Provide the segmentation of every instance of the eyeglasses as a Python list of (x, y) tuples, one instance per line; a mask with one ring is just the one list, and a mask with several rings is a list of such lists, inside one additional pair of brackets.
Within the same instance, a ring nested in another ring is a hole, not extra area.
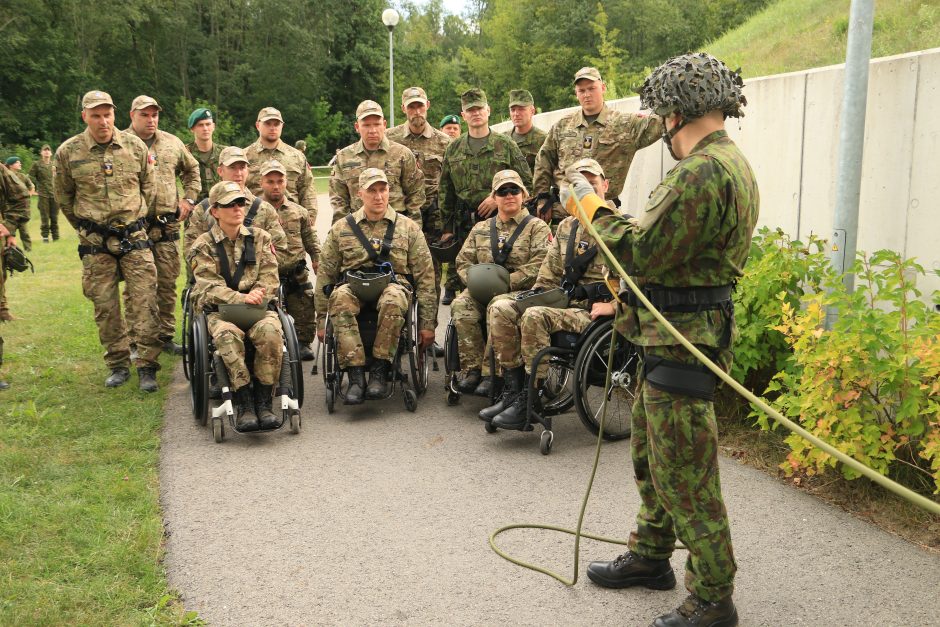
[(510, 195), (518, 195), (522, 193), (522, 189), (517, 186), (505, 186), (498, 189), (495, 193), (496, 196), (503, 197)]
[(225, 209), (232, 208), (238, 206), (246, 206), (246, 200), (242, 198), (233, 201), (229, 203), (216, 205), (221, 208), (227, 208)]

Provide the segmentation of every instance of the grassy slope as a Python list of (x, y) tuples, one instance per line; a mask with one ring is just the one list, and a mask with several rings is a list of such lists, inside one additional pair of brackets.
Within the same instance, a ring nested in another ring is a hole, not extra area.
[[(703, 48), (734, 67), (741, 67), (745, 77), (763, 76), (841, 63), (845, 60), (846, 38), (850, 0), (779, 0), (741, 26)], [(940, 46), (940, 0), (876, 0), (872, 56), (881, 57)]]

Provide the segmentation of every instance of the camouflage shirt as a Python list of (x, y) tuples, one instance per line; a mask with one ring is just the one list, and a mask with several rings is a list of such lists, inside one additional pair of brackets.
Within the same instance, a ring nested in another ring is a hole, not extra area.
[(534, 126), (524, 135), (519, 135), (513, 130), (510, 135), (511, 139), (517, 144), (532, 172), (535, 172), (535, 167), (536, 157), (548, 133)]
[(305, 207), (285, 199), (281, 206), (276, 208), (279, 222), (286, 235), (287, 243), (287, 250), (281, 270), (285, 272), (290, 270), (302, 261), (305, 265), (307, 253), (314, 262), (319, 261), (320, 246), (314, 223), (311, 219), (309, 212)]
[(53, 178), (54, 174), (52, 160), (48, 163), (44, 163), (40, 160), (33, 162), (28, 174), (34, 184), (38, 195), (42, 197), (53, 197)]
[(315, 222), (318, 213), (317, 195), (313, 176), (307, 165), (306, 158), (302, 152), (280, 140), (275, 148), (271, 149), (264, 148), (259, 140), (244, 149), (250, 165), (250, 170), (247, 187), (253, 194), (262, 194), (259, 170), (262, 164), (272, 159), (279, 161), (287, 171), (287, 199), (306, 207)]
[(424, 174), (425, 180), (425, 202), (422, 208), (422, 228), (427, 233), (439, 233), (442, 227), (439, 206), (435, 212), (430, 210), (438, 198), (438, 193), (444, 155), (447, 147), (452, 141), (449, 136), (427, 124), (423, 132), (417, 135), (412, 134), (407, 122), (389, 130), (386, 136), (390, 140), (401, 144), (407, 147), (413, 152), (418, 166)]
[[(185, 148), (184, 144), (174, 135), (158, 129), (155, 133), (153, 142), (148, 148), (151, 162), (154, 167), (154, 199), (149, 209), (148, 217), (154, 217), (176, 213), (179, 199), (179, 192), (177, 186), (177, 175), (183, 184), (183, 198), (196, 199), (201, 188), (198, 162)], [(137, 136), (133, 128), (129, 128), (124, 132)]]
[(147, 146), (135, 135), (114, 129), (112, 141), (105, 146), (98, 145), (87, 128), (83, 133), (76, 135), (65, 142), (56, 150), (54, 188), (56, 200), (63, 214), (74, 228), (78, 229), (78, 219), (85, 219), (100, 224), (126, 225), (145, 217), (154, 201), (154, 173)]
[[(510, 271), (510, 290), (527, 290), (533, 286), (548, 249), (551, 232), (549, 225), (541, 219), (532, 218), (526, 225), (515, 242), (504, 266)], [(498, 244), (507, 241), (528, 213), (523, 209), (504, 222), (496, 215), (475, 225), (467, 238), (456, 259), (457, 274), (466, 286), (467, 272), (471, 265), (483, 263), (494, 263), (491, 242), (491, 221), (496, 221)]]
[(361, 140), (338, 151), (332, 169), (330, 181), (330, 199), (333, 210), (333, 223), (362, 207), (362, 202), (357, 194), (360, 173), (367, 168), (378, 168), (385, 172), (389, 185), (389, 207), (402, 212), (421, 226), (422, 222), (421, 209), (425, 204), (424, 178), (410, 149), (385, 137), (375, 151), (367, 151)]
[[(573, 217), (567, 217), (558, 226), (555, 236), (549, 246), (547, 254), (539, 270), (538, 276), (533, 287), (551, 289), (561, 286), (564, 277), (565, 265), (568, 261), (567, 252), (573, 228), (576, 224), (580, 227), (575, 235), (575, 247), (574, 252), (576, 256), (584, 254), (596, 243), (586, 229), (579, 225), (577, 219)], [(605, 281), (605, 266), (603, 254), (599, 250), (577, 284), (582, 285)]]
[[(641, 285), (659, 285), (669, 287), (726, 286), (742, 276), (759, 211), (759, 193), (753, 171), (745, 156), (723, 131), (716, 131), (700, 141), (685, 159), (678, 163), (651, 194), (645, 209), (636, 221), (602, 211), (594, 219), (594, 226), (629, 274)], [(646, 309), (620, 305), (617, 318), (618, 330), (638, 345), (673, 345), (677, 343)], [(671, 323), (691, 342), (719, 347), (726, 327), (720, 309), (700, 312), (666, 314)]]
[(197, 310), (209, 306), (231, 303), (243, 303), (245, 294), (257, 287), (264, 287), (266, 300), (276, 298), (279, 285), (278, 266), (272, 250), (271, 237), (266, 231), (252, 228), (256, 263), (252, 265), (246, 265), (236, 291), (229, 288), (221, 273), (217, 257), (217, 243), (222, 241), (228, 262), (230, 272), (234, 275), (239, 262), (244, 254), (248, 228), (241, 226), (237, 237), (234, 241), (228, 238), (217, 224), (214, 224), (208, 233), (204, 233), (195, 241), (189, 261), (195, 281), (193, 293)]
[[(419, 324), (421, 330), (434, 330), (436, 326), (437, 310), (437, 298), (432, 258), (420, 226), (411, 219), (388, 208), (384, 216), (376, 222), (369, 222), (362, 208), (352, 215), (367, 239), (380, 245), (386, 234), (389, 223), (395, 220), (395, 229), (389, 260), (400, 281), (410, 283), (404, 275), (412, 275), (417, 295)], [(322, 325), (328, 308), (328, 296), (323, 293), (324, 286), (338, 284), (344, 272), (366, 266), (373, 266), (369, 255), (344, 218), (333, 224), (323, 244), (315, 292), (316, 310)]]
[(214, 142), (211, 150), (207, 153), (201, 153), (194, 142), (185, 145), (185, 147), (196, 160), (199, 165), (201, 184), (201, 189), (198, 195), (198, 201), (208, 197), (209, 191), (213, 185), (214, 185), (222, 180), (218, 173), (219, 159), (222, 150), (226, 147)]
[(520, 176), (525, 186), (531, 190), (531, 172), (519, 148), (508, 136), (491, 130), (487, 138), (487, 143), (476, 155), (470, 150), (468, 134), (463, 134), (449, 145), (445, 154), (440, 187), (440, 203), (445, 232), (454, 232), (458, 224), (468, 231), (471, 224), (470, 212), (475, 213), (479, 204), (491, 193), (492, 179), (497, 172), (507, 169), (515, 170)]
[(28, 217), (30, 214), (30, 189), (32, 189), (32, 182), (28, 186), (22, 177), (15, 172), (4, 165), (2, 169), (3, 173), (4, 202), (0, 204), (0, 213), (7, 218), (20, 217)]
[(610, 184), (606, 199), (616, 199), (621, 194), (629, 168), (637, 151), (654, 143), (662, 137), (662, 123), (660, 118), (654, 115), (626, 114), (610, 109), (606, 103), (595, 121), (588, 124), (581, 108), (557, 121), (550, 130), (536, 159), (532, 195), (547, 192), (553, 184), (560, 189), (568, 183), (564, 173), (569, 165), (583, 158), (594, 158), (601, 166)]

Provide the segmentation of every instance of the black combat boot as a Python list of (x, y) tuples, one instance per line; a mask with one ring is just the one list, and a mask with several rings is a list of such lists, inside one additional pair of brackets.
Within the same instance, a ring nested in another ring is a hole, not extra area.
[(507, 370), (504, 375), (504, 386), (500, 396), (495, 404), (480, 411), (478, 415), (481, 420), (488, 422), (492, 421), (495, 417), (510, 407), (521, 390), (522, 383), (525, 377), (525, 372), (524, 367), (518, 367)]
[(256, 416), (254, 413), (253, 399), (251, 397), (251, 390), (250, 383), (234, 391), (232, 401), (234, 406), (235, 418), (235, 426), (238, 431), (243, 432), (255, 431), (260, 427)]
[(365, 384), (364, 370), (362, 366), (354, 366), (348, 368), (347, 373), (349, 384), (346, 394), (345, 401), (345, 405), (356, 405), (364, 402)]
[(480, 369), (471, 369), (459, 377), (456, 385), (458, 392), (469, 394), (474, 392), (481, 381), (481, 374)]
[(738, 623), (738, 614), (730, 596), (715, 602), (706, 601), (691, 593), (677, 609), (654, 620), (651, 627), (735, 627)]
[(529, 377), (524, 375), (519, 392), (516, 394), (513, 403), (492, 419), (491, 424), (501, 429), (514, 430), (520, 430), (524, 427), (527, 420), (528, 401), (529, 393)]
[(374, 400), (385, 398), (390, 394), (388, 376), (391, 369), (391, 364), (388, 360), (380, 359), (375, 359), (372, 364), (370, 372), (369, 382), (365, 395), (367, 399)]
[(156, 392), (159, 388), (156, 378), (157, 367), (139, 367), (137, 368), (139, 379), (139, 390), (150, 393), (152, 392)]
[(119, 387), (128, 381), (129, 377), (129, 369), (126, 367), (118, 367), (112, 368), (111, 372), (105, 383), (106, 387), (111, 388)]
[(272, 429), (280, 426), (280, 421), (272, 410), (272, 385), (265, 385), (255, 382), (254, 387), (254, 402), (255, 412), (258, 418), (261, 429)]
[(486, 398), (490, 398), (494, 383), (495, 376), (486, 376), (481, 378), (479, 385), (473, 390), (473, 395)]
[(450, 305), (453, 301), (455, 297), (455, 291), (450, 288), (444, 288), (441, 303), (443, 305)]
[(302, 343), (300, 347), (300, 357), (302, 361), (311, 361), (315, 359), (315, 355), (314, 353), (308, 344), (304, 344)]
[(607, 588), (623, 588), (635, 586), (642, 586), (650, 589), (659, 590), (673, 589), (676, 585), (675, 575), (668, 559), (651, 559), (643, 557), (629, 550), (612, 561), (595, 561), (590, 563), (587, 569), (587, 575), (592, 582)]
[(439, 343), (435, 341), (431, 348), (433, 357), (440, 358), (444, 357), (445, 353), (444, 349)]
[(174, 342), (173, 336), (169, 337), (159, 338), (163, 344), (162, 349), (163, 352), (176, 356), (183, 356), (183, 349), (181, 345)]

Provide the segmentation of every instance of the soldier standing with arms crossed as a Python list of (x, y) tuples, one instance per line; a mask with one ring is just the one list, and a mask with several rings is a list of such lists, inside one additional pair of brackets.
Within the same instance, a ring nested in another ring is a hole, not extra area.
[(52, 151), (50, 146), (47, 144), (42, 146), (40, 154), (42, 159), (33, 163), (29, 171), (29, 175), (35, 185), (38, 196), (38, 206), (41, 217), (41, 234), (43, 242), (55, 241), (59, 239), (58, 218), (58, 208), (55, 202), (53, 190), (53, 182)]
[[(580, 173), (571, 168), (566, 174), (599, 234), (656, 307), (687, 338), (724, 369), (730, 370), (733, 341), (736, 335), (731, 298), (733, 283), (742, 276), (759, 210), (759, 194), (752, 167), (724, 130), (726, 117), (741, 117), (744, 100), (741, 76), (710, 55), (699, 53), (675, 57), (652, 72), (641, 89), (641, 104), (664, 118), (663, 140), (678, 163), (654, 191), (637, 221), (610, 212)], [(731, 597), (736, 569), (726, 509), (722, 500), (717, 455), (717, 429), (713, 401), (717, 378), (694, 358), (630, 293), (621, 305), (600, 302), (592, 307), (592, 316), (616, 314), (615, 328), (640, 348), (643, 358), (642, 380), (632, 420), (632, 460), (641, 502), (628, 552), (609, 562), (592, 562), (586, 573), (598, 585), (615, 588), (638, 586), (665, 590), (676, 586), (669, 560), (678, 538), (688, 549), (685, 583), (690, 595), (679, 608), (654, 620), (653, 627), (734, 626), (739, 619)], [(564, 189), (567, 211), (574, 214), (575, 202)]]
[(56, 152), (54, 188), (56, 200), (64, 216), (78, 233), (80, 243), (78, 249), (83, 267), (82, 283), (84, 295), (92, 301), (101, 344), (106, 348), (105, 361), (111, 372), (105, 383), (108, 388), (123, 385), (129, 378), (130, 353), (127, 329), (121, 310), (119, 282), (124, 279), (126, 296), (134, 301), (133, 310), (126, 313), (132, 336), (137, 345), (136, 364), (141, 390), (151, 392), (158, 390), (155, 374), (159, 367), (158, 359), (162, 346), (159, 338), (160, 320), (156, 302), (157, 272), (146, 229), (146, 215), (154, 200), (154, 171), (147, 146), (137, 137), (114, 128), (114, 104), (109, 94), (99, 91), (90, 91), (82, 99), (82, 118), (87, 126), (86, 130), (63, 143)]

